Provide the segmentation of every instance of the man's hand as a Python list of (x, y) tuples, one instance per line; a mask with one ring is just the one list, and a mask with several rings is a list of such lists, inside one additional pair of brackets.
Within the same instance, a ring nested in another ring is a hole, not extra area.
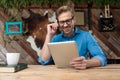
[(56, 23), (51, 23), (53, 24), (48, 24), (47, 27), (47, 35), (51, 36), (51, 37), (55, 35), (58, 28), (58, 24)]
[(81, 56), (82, 57), (78, 57), (74, 59), (70, 62), (70, 64), (73, 68), (80, 69), (82, 70), (87, 68), (87, 59), (86, 61), (85, 57)]

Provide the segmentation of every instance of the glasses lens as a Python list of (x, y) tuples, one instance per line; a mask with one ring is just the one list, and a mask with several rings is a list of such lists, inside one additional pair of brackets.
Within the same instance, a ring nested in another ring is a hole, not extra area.
[(72, 22), (73, 17), (64, 21), (58, 21), (60, 26), (62, 26), (66, 23), (68, 25), (70, 25)]

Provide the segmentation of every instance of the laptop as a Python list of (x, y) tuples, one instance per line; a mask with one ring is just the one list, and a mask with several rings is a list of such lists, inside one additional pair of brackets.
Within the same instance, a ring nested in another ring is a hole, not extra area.
[(76, 44), (76, 42), (74, 41), (67, 41), (65, 42), (58, 42), (48, 43), (48, 47), (52, 56), (55, 63), (56, 67), (61, 68), (65, 68), (70, 67), (70, 61), (75, 58), (78, 57), (78, 50)]

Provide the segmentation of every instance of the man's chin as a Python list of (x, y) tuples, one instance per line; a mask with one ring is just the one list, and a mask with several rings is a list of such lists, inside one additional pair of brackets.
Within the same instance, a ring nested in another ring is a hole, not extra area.
[(71, 33), (69, 32), (71, 31), (64, 31), (64, 35), (65, 33), (66, 35)]
[(70, 29), (64, 29), (64, 31), (63, 29), (64, 33), (69, 33), (70, 31)]

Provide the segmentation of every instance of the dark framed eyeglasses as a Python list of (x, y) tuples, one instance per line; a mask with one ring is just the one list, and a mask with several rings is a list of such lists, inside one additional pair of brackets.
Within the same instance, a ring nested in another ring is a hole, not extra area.
[(58, 21), (59, 25), (62, 26), (66, 23), (68, 25), (70, 25), (71, 24), (74, 17), (71, 18), (64, 21)]

